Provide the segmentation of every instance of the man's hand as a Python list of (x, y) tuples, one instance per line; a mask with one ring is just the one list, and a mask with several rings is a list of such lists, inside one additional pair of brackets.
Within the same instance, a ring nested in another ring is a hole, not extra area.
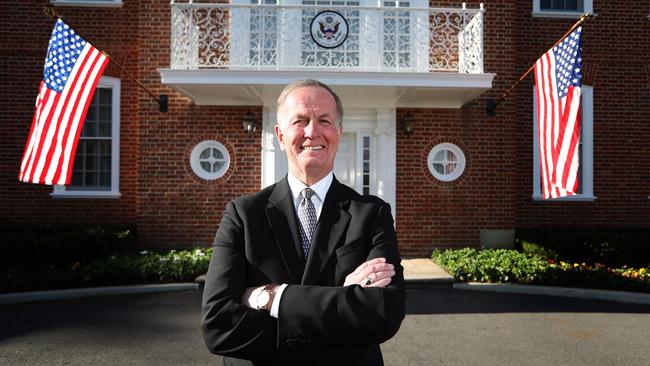
[(395, 274), (394, 266), (391, 264), (386, 262), (386, 258), (377, 258), (370, 260), (363, 263), (347, 276), (343, 286), (356, 285), (360, 285), (363, 287), (384, 287), (390, 284), (392, 278)]

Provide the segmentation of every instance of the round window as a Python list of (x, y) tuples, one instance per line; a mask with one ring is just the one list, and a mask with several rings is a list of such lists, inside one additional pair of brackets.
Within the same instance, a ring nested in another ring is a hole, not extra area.
[(223, 176), (229, 168), (230, 158), (228, 151), (222, 143), (211, 140), (207, 140), (196, 145), (191, 152), (190, 159), (191, 168), (196, 175), (204, 179), (209, 180), (217, 179)]
[(442, 143), (435, 146), (429, 153), (427, 162), (429, 170), (435, 178), (441, 181), (448, 182), (453, 181), (460, 177), (464, 171), (465, 167), (465, 156), (462, 150), (456, 145), (449, 143)]

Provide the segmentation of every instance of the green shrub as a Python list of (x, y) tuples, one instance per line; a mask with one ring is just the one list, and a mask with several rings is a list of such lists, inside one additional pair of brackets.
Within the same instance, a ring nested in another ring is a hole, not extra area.
[(523, 253), (513, 250), (498, 249), (481, 251), (469, 248), (454, 250), (435, 250), (432, 255), (432, 259), (444, 268), (459, 281), (486, 282), (500, 283), (505, 282), (526, 283), (547, 285), (641, 291), (650, 292), (650, 267), (634, 268), (625, 266), (618, 268), (612, 268), (600, 263), (592, 265), (585, 263), (559, 261), (539, 255), (544, 252), (538, 250), (533, 246), (529, 246), (530, 252)]
[(1, 248), (3, 255), (0, 256), (0, 264), (9, 266), (14, 265), (22, 266), (41, 265), (67, 266), (77, 262), (86, 262), (105, 257), (112, 254), (128, 252), (135, 247), (135, 229), (130, 226), (83, 226), (65, 225), (59, 226), (43, 225), (37, 226), (24, 226), (0, 227)]
[(523, 254), (513, 250), (499, 249), (481, 251), (469, 248), (441, 251), (437, 250), (433, 252), (433, 259), (448, 270), (457, 279), (461, 281), (492, 282), (508, 282), (512, 281), (528, 283), (535, 281), (545, 269), (545, 261), (537, 256)]
[(113, 255), (100, 259), (87, 262), (78, 262), (65, 266), (61, 265), (39, 266), (31, 265), (23, 266), (17, 265), (5, 266), (0, 269), (0, 292), (12, 292), (77, 287), (147, 283), (186, 282), (192, 282), (200, 275), (206, 273), (212, 253), (212, 248), (207, 249), (171, 250), (165, 253), (144, 251), (136, 254), (124, 255)]
[(646, 267), (650, 265), (650, 229), (609, 229), (587, 228), (529, 228), (516, 230), (517, 245), (520, 250), (527, 251), (525, 243), (536, 243), (536, 246), (545, 251), (548, 258), (561, 258), (566, 261), (580, 263), (584, 262), (592, 264), (601, 263), (611, 267), (621, 267), (625, 265), (636, 267)]

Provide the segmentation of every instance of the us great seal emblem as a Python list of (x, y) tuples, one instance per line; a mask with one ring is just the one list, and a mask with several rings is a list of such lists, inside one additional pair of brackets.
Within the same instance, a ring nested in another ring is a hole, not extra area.
[(346, 19), (339, 13), (335, 11), (328, 10), (318, 13), (312, 20), (310, 26), (311, 36), (315, 43), (321, 47), (330, 49), (339, 47), (347, 39), (348, 33), (348, 24)]

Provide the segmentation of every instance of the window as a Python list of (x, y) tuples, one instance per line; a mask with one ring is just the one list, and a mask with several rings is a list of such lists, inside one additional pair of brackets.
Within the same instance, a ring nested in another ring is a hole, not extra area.
[(444, 182), (450, 182), (456, 180), (463, 174), (465, 167), (465, 156), (462, 150), (457, 145), (450, 143), (442, 143), (435, 146), (429, 153), (427, 163), (430, 173), (437, 179)]
[[(582, 85), (582, 92), (581, 121), (581, 131), (579, 147), (579, 162), (580, 166), (578, 174), (579, 193), (575, 195), (551, 200), (552, 201), (567, 200), (590, 201), (595, 199), (593, 192), (593, 88), (590, 86)], [(533, 103), (534, 107), (533, 114), (534, 131), (533, 150), (534, 157), (533, 162), (533, 194), (532, 198), (535, 200), (543, 200), (543, 196), (541, 190), (541, 180), (539, 150), (537, 117), (537, 105)], [(533, 96), (535, 100), (535, 90)]]
[(361, 150), (361, 161), (362, 167), (361, 171), (362, 181), (362, 194), (367, 195), (371, 193), (371, 173), (372, 175), (371, 166), (371, 154), (372, 150), (371, 141), (371, 135), (362, 135), (361, 138), (362, 143)]
[(119, 159), (120, 103), (120, 80), (108, 77), (102, 77), (95, 92), (87, 113), (83, 128), (77, 146), (70, 185), (66, 186), (60, 185), (54, 186), (53, 196), (92, 198), (116, 198), (120, 196), (119, 189)]
[(592, 0), (533, 0), (533, 16), (548, 17), (555, 17), (560, 18), (565, 17), (572, 18), (576, 18), (586, 12), (594, 13), (593, 12)]
[(190, 155), (190, 164), (193, 171), (197, 176), (206, 180), (214, 180), (223, 176), (229, 168), (230, 158), (228, 151), (224, 145), (219, 142), (212, 140), (206, 140), (196, 145), (193, 149)]
[(121, 7), (123, 4), (122, 0), (53, 0), (49, 1), (54, 5), (61, 6), (95, 6), (116, 7)]
[[(429, 65), (429, 12), (423, 9), (428, 7), (428, 1), (422, 0), (398, 1), (344, 0), (230, 0), (233, 5), (231, 27), (228, 62), (231, 67), (294, 67), (379, 70), (407, 70), (428, 71)], [(313, 37), (324, 37), (328, 40), (324, 46)], [(338, 14), (326, 17), (325, 12)], [(248, 6), (253, 4), (266, 5), (258, 7)], [(277, 8), (269, 5), (282, 5)], [(421, 10), (407, 9), (411, 7)], [(319, 14), (323, 16), (321, 23)], [(220, 58), (216, 63), (222, 63)]]

